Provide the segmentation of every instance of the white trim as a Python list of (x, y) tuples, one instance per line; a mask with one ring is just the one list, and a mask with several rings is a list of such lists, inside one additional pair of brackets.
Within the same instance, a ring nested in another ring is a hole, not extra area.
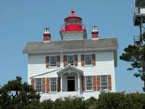
[(50, 41), (43, 41), (43, 43), (50, 43)]
[(99, 40), (99, 38), (92, 38), (92, 40)]

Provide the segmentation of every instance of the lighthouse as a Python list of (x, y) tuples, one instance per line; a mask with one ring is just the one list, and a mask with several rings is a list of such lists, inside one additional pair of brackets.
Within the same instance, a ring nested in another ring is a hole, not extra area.
[(61, 27), (60, 34), (62, 40), (69, 40), (82, 39), (86, 39), (87, 37), (87, 33), (86, 28), (84, 24), (82, 24), (82, 18), (74, 14), (75, 12), (73, 9), (71, 12), (72, 14), (64, 19), (64, 23)]
[(42, 34), (43, 38), (41, 41), (28, 42), (23, 50), (23, 54), (28, 54), (28, 84), (32, 85), (38, 94), (39, 92), (41, 97), (40, 100), (41, 102), (50, 99), (55, 100), (60, 97), (65, 98), (63, 97), (73, 96), (84, 97), (86, 100), (92, 96), (98, 98), (101, 90), (116, 92), (115, 83), (115, 72), (114, 67), (117, 67), (117, 56), (118, 42), (117, 38), (98, 38), (101, 36), (98, 36), (99, 32), (96, 25), (94, 25), (92, 30), (89, 35), (93, 34), (92, 35), (91, 39), (87, 39), (87, 33), (85, 25), (82, 22), (82, 18), (74, 14), (76, 11), (72, 10), (70, 15), (64, 19), (64, 23), (61, 27), (61, 30), (57, 30), (60, 34), (62, 40), (55, 41), (51, 40), (52, 37), (50, 29), (52, 27), (45, 27), (45, 32)]

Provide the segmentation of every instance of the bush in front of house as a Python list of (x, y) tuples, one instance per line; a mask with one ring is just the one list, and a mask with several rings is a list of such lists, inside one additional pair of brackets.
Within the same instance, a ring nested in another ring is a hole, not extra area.
[(41, 101), (41, 108), (44, 109), (52, 109), (53, 105), (53, 101), (50, 99), (46, 100), (45, 99), (42, 103)]
[(106, 92), (101, 92), (101, 93), (98, 99), (95, 104), (95, 109), (123, 109), (121, 108), (126, 109), (145, 109), (145, 94), (136, 92), (137, 93), (131, 93), (125, 94), (124, 90), (123, 92), (119, 93), (120, 92), (114, 93), (109, 93), (111, 92), (104, 93)]
[(45, 100), (42, 102), (41, 103), (41, 109), (87, 109), (90, 105), (90, 103), (86, 100), (82, 100), (85, 98), (81, 97), (78, 97), (75, 96), (71, 97), (65, 97), (64, 99), (60, 98), (58, 98), (54, 101), (50, 100), (52, 99)]
[(83, 99), (83, 97), (78, 97), (72, 96), (74, 97), (65, 97), (64, 100), (61, 98), (56, 99), (53, 105), (53, 108), (51, 109), (57, 109), (55, 108), (60, 109), (84, 109), (85, 107), (85, 102), (83, 102), (84, 97)]

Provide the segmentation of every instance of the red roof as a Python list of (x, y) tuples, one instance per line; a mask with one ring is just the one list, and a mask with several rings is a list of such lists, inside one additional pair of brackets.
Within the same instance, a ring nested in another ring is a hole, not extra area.
[(82, 18), (74, 14), (75, 11), (74, 10), (70, 11), (72, 12), (72, 14), (64, 19), (65, 20), (69, 18), (78, 18), (82, 20)]

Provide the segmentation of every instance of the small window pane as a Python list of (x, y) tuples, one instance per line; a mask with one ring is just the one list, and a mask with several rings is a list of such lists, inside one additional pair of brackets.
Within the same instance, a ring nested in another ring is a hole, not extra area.
[(91, 55), (85, 55), (85, 65), (91, 65), (92, 61)]
[(74, 65), (74, 56), (67, 56), (67, 61), (68, 65), (71, 64), (69, 65)]
[(50, 59), (50, 66), (56, 66), (56, 56), (51, 56)]

